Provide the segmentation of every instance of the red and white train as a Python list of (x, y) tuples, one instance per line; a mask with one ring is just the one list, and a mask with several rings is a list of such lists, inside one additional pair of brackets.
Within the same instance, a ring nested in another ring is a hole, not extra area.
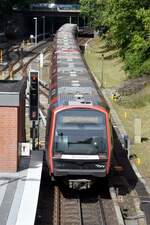
[(47, 159), (50, 176), (54, 179), (62, 179), (68, 182), (70, 187), (76, 186), (77, 184), (90, 187), (91, 183), (96, 179), (107, 176), (110, 170), (112, 150), (112, 139), (109, 109), (93, 78), (83, 60), (76, 40), (77, 26), (72, 24), (65, 24), (60, 28), (56, 34), (54, 42), (54, 50), (52, 60), (52, 72), (50, 90), (50, 94), (47, 123), (46, 141)]

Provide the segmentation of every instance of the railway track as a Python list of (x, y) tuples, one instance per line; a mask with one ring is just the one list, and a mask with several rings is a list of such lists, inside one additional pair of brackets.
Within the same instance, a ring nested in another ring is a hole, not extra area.
[(103, 203), (102, 203), (100, 195), (99, 195), (92, 198), (88, 198), (88, 203), (87, 200), (87, 196), (86, 198), (82, 197), (80, 199), (80, 204), (82, 220), (82, 224), (85, 225), (89, 225), (93, 224), (98, 225), (102, 225), (106, 224), (105, 219), (105, 217), (103, 207)]
[[(51, 50), (52, 45), (51, 43), (49, 47), (48, 43), (49, 45), (48, 41), (47, 43), (42, 44), (39, 46), (38, 46), (30, 51), (30, 52), (25, 55), (24, 57), (27, 57), (31, 55), (29, 54), (33, 54), (33, 56), (32, 57), (28, 57), (30, 58), (25, 62), (24, 63), (22, 59), (21, 58), (20, 63), (21, 61), (20, 66), (17, 67), (13, 72), (13, 76), (20, 71), (22, 71), (22, 74), (25, 75), (27, 74), (27, 68), (32, 61), (35, 60), (40, 54), (42, 50), (44, 55), (45, 54), (49, 51)], [(18, 63), (16, 62), (13, 66), (14, 66)]]
[[(109, 186), (105, 182), (105, 180), (102, 180), (95, 184), (92, 190), (86, 190), (77, 192), (67, 189), (59, 183), (59, 187), (51, 183), (48, 177), (48, 172), (46, 169), (44, 173), (44, 178), (41, 182), (41, 187), (38, 207), (35, 225), (42, 225), (40, 224), (49, 225), (110, 225), (123, 225), (128, 224), (128, 218), (132, 218), (132, 217), (126, 207), (132, 206), (131, 201), (122, 201), (123, 195), (125, 195), (125, 192), (128, 192), (127, 188), (122, 182), (122, 187), (121, 185), (119, 176), (117, 178), (118, 188), (118, 192), (116, 186), (113, 192), (116, 192), (116, 196), (112, 196), (112, 192), (111, 195)], [(115, 207), (119, 208), (117, 214)], [(112, 190), (112, 183), (111, 182), (110, 186)], [(135, 221), (132, 221), (134, 225), (136, 224)], [(132, 197), (132, 203), (134, 200)], [(119, 194), (117, 197), (117, 193)], [(126, 220), (127, 218), (127, 224)]]
[(40, 94), (44, 95), (47, 99), (49, 95), (48, 93), (48, 90), (47, 89), (40, 86), (40, 91), (39, 89)]
[(105, 219), (105, 215), (103, 207), (103, 203), (101, 197), (99, 193), (93, 194), (89, 197), (89, 195), (85, 193), (79, 192), (67, 194), (67, 195), (62, 193), (58, 187), (59, 186), (56, 186), (54, 192), (54, 197), (55, 195), (54, 202), (54, 214), (53, 219), (54, 217), (53, 225), (105, 225), (106, 223)]
[[(6, 47), (0, 48), (2, 52), (2, 59), (0, 59), (4, 62), (4, 66), (1, 65), (0, 71), (5, 71), (9, 66), (9, 64), (13, 64), (18, 62), (21, 54), (21, 46), (20, 48), (21, 42), (19, 43), (11, 43), (10, 45), (10, 43), (5, 46)], [(7, 60), (7, 64), (6, 62)]]
[(27, 73), (27, 68), (32, 61), (33, 61), (40, 55), (41, 51), (45, 54), (49, 51), (51, 50), (52, 44), (51, 42), (49, 46), (49, 41), (45, 42), (47, 43), (43, 43), (35, 47), (30, 50), (30, 49), (26, 52), (22, 51), (22, 53), (17, 50), (20, 49), (18, 46), (13, 48), (11, 48), (11, 54), (15, 55), (15, 57), (11, 57), (11, 58), (8, 62), (9, 64), (3, 67), (0, 71), (0, 72), (4, 72), (8, 70), (9, 70), (9, 75), (5, 78), (7, 79), (11, 78), (12, 79), (19, 71), (24, 77)]

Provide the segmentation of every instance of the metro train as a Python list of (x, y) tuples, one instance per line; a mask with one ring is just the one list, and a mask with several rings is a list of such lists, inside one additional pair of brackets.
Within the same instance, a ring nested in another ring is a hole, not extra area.
[(96, 83), (83, 59), (76, 39), (77, 33), (77, 26), (72, 24), (65, 24), (57, 31), (54, 42), (52, 61), (52, 68), (50, 90), (49, 104), (48, 113), (46, 133), (46, 137), (47, 161), (50, 175), (53, 180), (61, 180), (68, 184), (70, 188), (90, 188), (90, 187), (94, 181), (103, 177), (107, 177), (110, 171), (112, 151), (112, 137), (109, 108), (96, 84)]

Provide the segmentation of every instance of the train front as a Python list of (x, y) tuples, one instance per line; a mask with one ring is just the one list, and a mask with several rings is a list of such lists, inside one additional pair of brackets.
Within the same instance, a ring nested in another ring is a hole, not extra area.
[(78, 107), (73, 106), (71, 107), (66, 107), (66, 109), (58, 109), (54, 111), (52, 119), (53, 123), (51, 131), (50, 152), (49, 158), (50, 160), (50, 165), (51, 175), (55, 178), (62, 178), (69, 183), (69, 186), (74, 188), (79, 185), (83, 187), (90, 187), (93, 181), (99, 177), (106, 177), (109, 172), (110, 166), (111, 145), (110, 140), (109, 120), (108, 116), (108, 112), (103, 109), (99, 107), (88, 107), (90, 106)]

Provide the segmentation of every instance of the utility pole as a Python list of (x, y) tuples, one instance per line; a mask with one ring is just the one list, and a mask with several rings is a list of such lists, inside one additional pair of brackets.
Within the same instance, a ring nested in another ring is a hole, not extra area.
[(104, 58), (104, 54), (102, 52), (101, 59), (101, 87), (104, 88), (104, 77), (103, 68)]
[(3, 61), (3, 52), (1, 48), (0, 50), (0, 63), (4, 62)]
[(37, 44), (37, 17), (32, 18), (35, 20), (35, 44)]
[(43, 40), (45, 40), (45, 16), (42, 16), (43, 22)]
[(70, 15), (69, 19), (70, 25), (72, 22), (72, 17)]

